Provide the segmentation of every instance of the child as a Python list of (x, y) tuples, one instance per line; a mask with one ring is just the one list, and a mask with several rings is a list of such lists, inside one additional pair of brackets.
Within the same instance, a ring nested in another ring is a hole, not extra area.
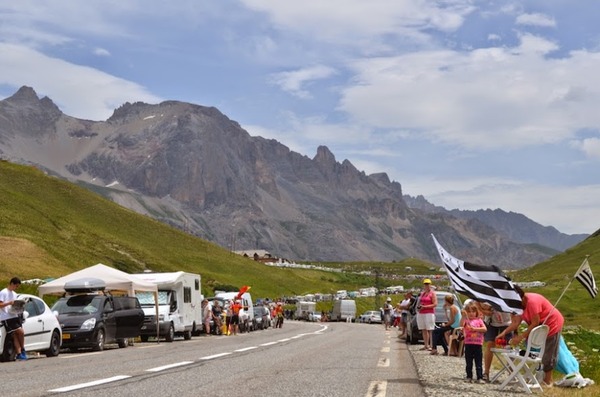
[(487, 329), (484, 322), (481, 317), (478, 306), (474, 303), (467, 305), (465, 310), (467, 315), (465, 316), (463, 321), (464, 339), (466, 367), (466, 377), (468, 382), (473, 382), (473, 362), (475, 363), (477, 383), (483, 383), (483, 373), (482, 362), (483, 356), (482, 347), (484, 339), (484, 335)]

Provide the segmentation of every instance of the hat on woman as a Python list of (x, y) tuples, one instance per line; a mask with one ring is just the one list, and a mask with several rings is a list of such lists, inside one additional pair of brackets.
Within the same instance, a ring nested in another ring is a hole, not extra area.
[(427, 278), (425, 280), (424, 278), (423, 284), (431, 284), (431, 280)]

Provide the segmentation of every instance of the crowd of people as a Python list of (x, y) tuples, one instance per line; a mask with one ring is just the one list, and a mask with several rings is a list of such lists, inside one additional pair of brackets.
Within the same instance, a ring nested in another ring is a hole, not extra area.
[[(382, 311), (385, 329), (398, 326), (399, 337), (406, 337), (408, 316), (408, 312), (416, 299), (417, 305), (415, 310), (418, 329), (422, 332), (424, 346), (420, 350), (430, 351), (430, 355), (464, 355), (465, 365), (465, 378), (467, 382), (485, 383), (490, 381), (490, 373), (494, 355), (491, 349), (500, 343), (517, 347), (526, 341), (529, 334), (537, 325), (548, 324), (549, 331), (542, 360), (544, 376), (542, 385), (546, 387), (553, 386), (552, 373), (557, 364), (560, 335), (565, 320), (558, 309), (542, 295), (523, 291), (519, 286), (514, 287), (522, 299), (523, 313), (519, 315), (498, 311), (489, 303), (467, 299), (461, 311), (451, 294), (445, 296), (443, 305), (445, 316), (445, 322), (436, 324), (435, 309), (438, 304), (436, 295), (430, 279), (425, 279), (420, 293), (416, 296), (407, 291), (403, 300), (393, 307), (389, 297)], [(453, 353), (450, 348), (451, 334), (459, 334), (463, 351)], [(519, 333), (519, 329), (523, 322), (527, 327)], [(438, 351), (441, 345), (443, 352)]]

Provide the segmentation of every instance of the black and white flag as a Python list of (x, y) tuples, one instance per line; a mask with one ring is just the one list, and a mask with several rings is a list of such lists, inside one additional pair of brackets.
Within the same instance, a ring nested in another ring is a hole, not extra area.
[(584, 286), (594, 299), (597, 295), (598, 291), (593, 274), (592, 273), (587, 257), (586, 257), (582, 264), (576, 273), (574, 277)]
[(442, 260), (450, 281), (452, 285), (457, 292), (465, 295), (472, 299), (489, 303), (498, 311), (521, 315), (523, 311), (521, 298), (515, 290), (512, 281), (496, 266), (489, 266), (470, 263), (456, 258), (449, 254), (438, 242), (432, 233), (432, 237)]

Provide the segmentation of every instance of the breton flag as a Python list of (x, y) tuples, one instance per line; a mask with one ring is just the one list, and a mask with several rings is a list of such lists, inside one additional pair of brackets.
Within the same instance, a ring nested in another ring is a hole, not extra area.
[(586, 257), (574, 277), (584, 286), (593, 298), (595, 298), (598, 292), (598, 289), (595, 282), (587, 257)]
[(497, 311), (521, 315), (523, 313), (521, 296), (515, 291), (513, 282), (496, 266), (481, 265), (465, 262), (450, 255), (438, 242), (432, 233), (432, 237), (442, 260), (450, 281), (452, 285), (457, 292), (465, 295), (474, 300), (486, 302), (492, 305)]

